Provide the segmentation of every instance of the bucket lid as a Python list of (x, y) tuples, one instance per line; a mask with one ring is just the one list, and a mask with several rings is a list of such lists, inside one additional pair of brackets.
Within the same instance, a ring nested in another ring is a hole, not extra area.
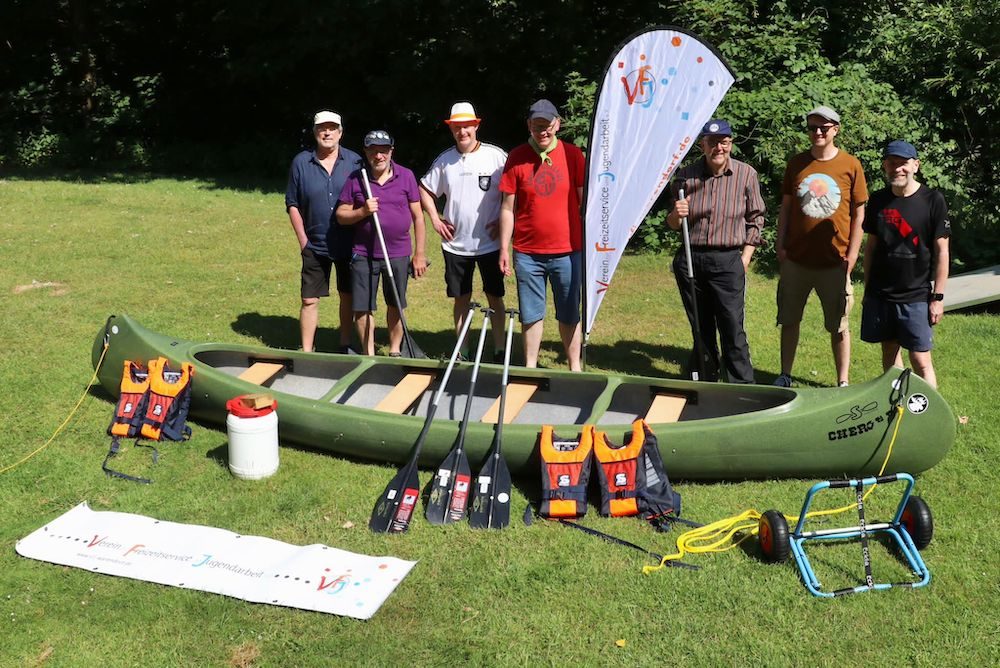
[(246, 405), (242, 400), (244, 395), (240, 395), (229, 400), (226, 404), (227, 411), (232, 415), (241, 418), (252, 418), (265, 416), (273, 412), (277, 407), (277, 399), (271, 405), (259, 408), (254, 408)]

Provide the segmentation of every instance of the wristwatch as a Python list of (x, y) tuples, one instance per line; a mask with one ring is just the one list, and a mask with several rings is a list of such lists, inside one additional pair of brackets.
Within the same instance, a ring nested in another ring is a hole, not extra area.
[(933, 292), (935, 293), (931, 293), (929, 301), (933, 302), (936, 301), (943, 301), (945, 297), (943, 293)]

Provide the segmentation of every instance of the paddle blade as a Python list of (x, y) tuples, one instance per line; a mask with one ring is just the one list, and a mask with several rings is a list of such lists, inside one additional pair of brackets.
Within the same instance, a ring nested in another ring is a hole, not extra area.
[(404, 337), (401, 346), (401, 352), (403, 356), (415, 359), (426, 359), (427, 357), (426, 353), (419, 347), (408, 331), (404, 333)]
[(505, 460), (497, 449), (493, 448), (490, 452), (488, 459), (475, 482), (469, 520), (472, 528), (491, 528), (500, 529), (510, 525), (511, 477)]
[(439, 467), (433, 481), (428, 505), (426, 509), (426, 518), (432, 524), (437, 525), (453, 523), (464, 519), (469, 499), (471, 472), (469, 461), (464, 449), (456, 445)]
[(412, 461), (401, 469), (387, 486), (375, 506), (369, 524), (369, 529), (376, 533), (400, 533), (407, 530), (419, 496), (419, 479), (415, 461)]

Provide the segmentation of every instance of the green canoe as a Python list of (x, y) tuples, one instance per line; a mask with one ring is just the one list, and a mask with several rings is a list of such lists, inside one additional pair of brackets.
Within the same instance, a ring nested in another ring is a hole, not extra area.
[[(620, 443), (631, 422), (655, 409), (650, 421), (670, 476), (681, 479), (815, 478), (856, 477), (876, 474), (883, 461), (895, 427), (894, 402), (905, 407), (886, 473), (924, 471), (942, 460), (955, 438), (955, 416), (941, 396), (917, 376), (908, 374), (897, 392), (901, 370), (892, 370), (875, 380), (845, 388), (803, 389), (693, 382), (686, 380), (513, 367), (507, 412), (518, 408), (512, 396), (528, 397), (503, 430), (503, 452), (512, 471), (533, 474), (537, 467), (536, 440), (541, 424), (553, 424), (559, 437), (573, 437), (583, 424), (594, 423)], [(190, 416), (204, 422), (225, 425), (227, 399), (244, 394), (265, 391), (278, 399), (280, 441), (369, 460), (402, 463), (410, 452), (445, 366), (444, 362), (289, 351), (249, 345), (189, 342), (153, 332), (124, 315), (110, 317), (95, 339), (92, 355), (96, 367), (107, 340), (108, 349), (98, 373), (103, 388), (117, 398), (124, 361), (167, 357), (172, 363), (189, 362), (196, 368)], [(444, 458), (457, 435), (472, 365), (459, 363), (446, 389), (422, 451), (420, 465), (432, 468)], [(465, 445), (474, 469), (483, 460), (495, 428), (488, 411), (496, 412), (502, 367), (484, 363), (476, 387)], [(267, 378), (260, 384), (238, 378), (263, 372)]]

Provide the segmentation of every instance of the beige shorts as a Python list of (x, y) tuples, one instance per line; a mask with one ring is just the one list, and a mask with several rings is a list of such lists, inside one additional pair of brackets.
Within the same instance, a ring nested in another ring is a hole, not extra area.
[(794, 324), (801, 322), (805, 306), (811, 291), (815, 290), (823, 308), (825, 329), (832, 334), (847, 331), (849, 326), (848, 317), (853, 305), (853, 288), (844, 267), (840, 266), (830, 268), (814, 269), (786, 260), (780, 265), (780, 274), (777, 292), (777, 325)]

